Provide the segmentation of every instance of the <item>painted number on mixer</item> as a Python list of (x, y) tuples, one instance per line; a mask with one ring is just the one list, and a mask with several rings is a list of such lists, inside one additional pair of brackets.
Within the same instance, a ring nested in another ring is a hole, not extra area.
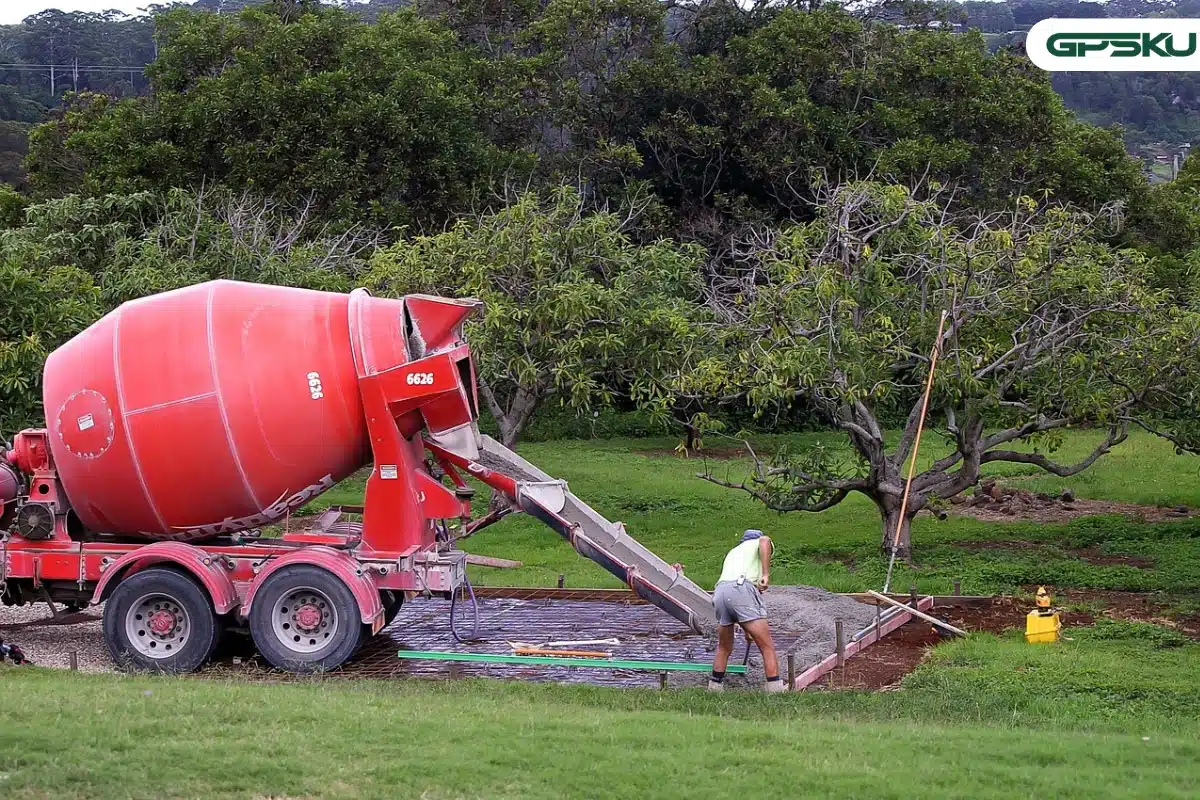
[(321, 399), (323, 396), (323, 389), (319, 373), (315, 372), (309, 372), (307, 376), (309, 388), (312, 399)]
[(434, 383), (434, 377), (433, 373), (425, 372), (415, 372), (407, 375), (406, 380), (407, 384), (412, 385), (430, 385)]

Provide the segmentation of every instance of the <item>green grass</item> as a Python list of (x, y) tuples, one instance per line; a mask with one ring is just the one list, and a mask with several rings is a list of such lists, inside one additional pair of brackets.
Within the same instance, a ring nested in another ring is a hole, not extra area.
[[(821, 514), (772, 512), (744, 494), (705, 482), (693, 476), (704, 469), (703, 459), (644, 454), (648, 451), (670, 451), (676, 442), (668, 439), (615, 440), (530, 443), (520, 447), (521, 454), (554, 476), (566, 479), (575, 493), (611, 519), (625, 522), (630, 533), (669, 562), (684, 563), (688, 576), (709, 587), (717, 577), (724, 554), (744, 529), (754, 527), (767, 531), (778, 544), (772, 578), (775, 583), (820, 585), (839, 592), (881, 587), (887, 566), (878, 548), (882, 525), (871, 501), (857, 495)], [(1200, 586), (1200, 520), (1141, 525), (1116, 516), (1083, 519), (1064, 525), (983, 522), (954, 516), (941, 522), (924, 513), (914, 523), (915, 569), (899, 566), (893, 584), (905, 588), (914, 583), (924, 592), (949, 592), (959, 579), (964, 593), (1012, 593), (1031, 583), (1162, 593), (1186, 609)], [(1000, 465), (988, 472), (1032, 491), (1058, 492), (1069, 486), (1078, 496), (1144, 504), (1200, 506), (1200, 458), (1176, 455), (1168, 444), (1152, 436), (1134, 432), (1128, 441), (1083, 474), (1064, 481), (1024, 465)], [(467, 551), (523, 561), (519, 570), (472, 569), (472, 580), (481, 585), (550, 586), (564, 573), (568, 586), (618, 587), (619, 581), (578, 555), (546, 527), (518, 514), (466, 541)], [(1134, 555), (1153, 562), (1154, 568), (1090, 564), (1071, 551), (1096, 546), (1106, 555)], [(1101, 435), (1091, 432), (1071, 432), (1057, 458), (1071, 461), (1087, 453)], [(319, 505), (362, 502), (362, 480), (348, 481), (320, 498)], [(979, 540), (1038, 542), (1038, 550), (1005, 549), (971, 552), (956, 545)], [(746, 470), (746, 461), (710, 462), (714, 469), (739, 480)], [(837, 436), (809, 434), (788, 437), (795, 445), (838, 444)], [(927, 460), (937, 457), (937, 441), (931, 438), (923, 449)], [(486, 494), (480, 494), (477, 507), (486, 505)], [(777, 437), (756, 439), (769, 446)]]
[(1120, 626), (1055, 646), (1029, 647), (1011, 637), (979, 636), (942, 646), (897, 692), (874, 694), (848, 692), (787, 695), (610, 689), (480, 681), (326, 682), (274, 685), (182, 679), (92, 677), (21, 668), (0, 669), (7, 702), (0, 704), (0, 780), (8, 797), (630, 797), (725, 797), (731, 793), (852, 797), (973, 796), (1186, 797), (1200, 789), (1200, 648), (1136, 626)]

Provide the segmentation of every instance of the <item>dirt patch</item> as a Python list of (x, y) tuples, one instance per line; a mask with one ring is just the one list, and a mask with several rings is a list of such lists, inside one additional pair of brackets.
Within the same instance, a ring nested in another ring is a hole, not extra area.
[[(847, 661), (844, 670), (836, 669), (812, 685), (810, 689), (838, 690), (843, 689), (889, 690), (894, 688), (927, 657), (932, 647), (945, 640), (933, 626), (919, 620), (911, 622)], [(1065, 635), (1070, 635), (1070, 629), (1091, 626), (1100, 618), (1153, 623), (1174, 629), (1194, 639), (1200, 639), (1200, 615), (1172, 619), (1163, 615), (1164, 606), (1147, 594), (1101, 590), (1047, 587), (1052, 591), (1056, 607), (1081, 606), (1086, 610), (1063, 609), (1062, 614)], [(940, 619), (971, 632), (1001, 633), (1012, 629), (1023, 630), (1025, 616), (1033, 604), (1014, 597), (997, 597), (984, 607), (938, 607), (931, 612)], [(1024, 587), (1032, 594), (1037, 586)]]
[[(922, 663), (934, 646), (946, 640), (932, 625), (915, 619), (848, 660), (843, 671), (837, 668), (810, 686), (809, 690), (890, 690)], [(1086, 606), (1087, 610), (1063, 610), (1061, 614), (1065, 634), (1070, 636), (1070, 629), (1091, 626), (1099, 618), (1153, 623), (1169, 627), (1200, 640), (1200, 615), (1182, 619), (1169, 619), (1163, 616), (1163, 607), (1148, 595), (1138, 593), (1050, 587), (1056, 606)], [(988, 605), (975, 607), (937, 607), (931, 613), (940, 619), (970, 632), (1002, 633), (1012, 629), (1023, 630), (1025, 616), (1032, 607), (1032, 603), (1012, 597), (995, 597)], [(1027, 587), (1031, 594), (1037, 587)]]
[[(1087, 611), (1073, 613), (1071, 619), (1076, 620), (1087, 619), (1087, 625), (1100, 616), (1123, 621), (1151, 623), (1174, 629), (1194, 639), (1200, 640), (1200, 615), (1167, 616), (1167, 606), (1155, 599), (1153, 594), (1091, 589), (1046, 587), (1051, 591), (1056, 606), (1083, 606)], [(1031, 585), (1023, 588), (1032, 595), (1038, 587)]]
[(1112, 501), (1076, 498), (1069, 489), (1056, 496), (1003, 486), (994, 480), (987, 480), (980, 484), (972, 495), (960, 495), (950, 500), (952, 513), (985, 521), (1029, 521), (1041, 523), (1060, 523), (1083, 517), (1118, 514), (1140, 522), (1158, 522), (1184, 519), (1200, 516), (1200, 509), (1193, 509), (1186, 506), (1168, 507), (1150, 506)]
[(944, 640), (930, 625), (910, 623), (846, 661), (844, 668), (836, 668), (808, 687), (808, 691), (848, 689), (886, 690), (894, 687), (907, 675), (916, 669), (927, 656), (933, 646)]
[(1153, 559), (1132, 555), (1108, 554), (1101, 552), (1098, 545), (1083, 549), (1073, 549), (1068, 551), (1090, 564), (1101, 566), (1130, 566), (1141, 569), (1152, 569), (1156, 565)]
[(1072, 555), (1089, 564), (1100, 566), (1129, 566), (1141, 569), (1152, 569), (1157, 565), (1153, 559), (1134, 555), (1103, 553), (1098, 545), (1085, 548), (1057, 548), (1045, 543), (1009, 540), (982, 540), (956, 543), (955, 547), (972, 552), (1000, 551), (1005, 552), (1032, 552), (1044, 554), (1049, 557), (1058, 557), (1062, 554)]
[[(915, 619), (846, 661), (844, 670), (836, 668), (810, 686), (810, 690), (829, 690), (848, 689), (887, 690), (893, 688), (926, 658), (934, 646), (946, 640), (947, 636), (930, 624)], [(931, 613), (940, 619), (970, 632), (1000, 633), (1009, 629), (1022, 627), (1028, 609), (1010, 597), (996, 597), (986, 606), (958, 607), (937, 607)], [(1073, 614), (1070, 621), (1074, 624), (1090, 624), (1090, 618), (1084, 623)]]

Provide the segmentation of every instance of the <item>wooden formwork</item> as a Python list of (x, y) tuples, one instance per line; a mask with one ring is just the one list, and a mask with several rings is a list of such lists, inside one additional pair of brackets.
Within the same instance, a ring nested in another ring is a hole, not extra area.
[[(911, 612), (903, 611), (883, 620), (877, 625), (873, 623), (854, 636), (851, 641), (844, 643), (839, 652), (835, 652), (794, 678), (791, 688), (794, 691), (800, 691), (812, 684), (834, 669), (842, 665), (850, 658), (904, 625), (915, 617)], [(935, 599), (931, 596), (925, 596), (918, 599), (914, 607), (919, 611), (927, 612), (934, 607)]]

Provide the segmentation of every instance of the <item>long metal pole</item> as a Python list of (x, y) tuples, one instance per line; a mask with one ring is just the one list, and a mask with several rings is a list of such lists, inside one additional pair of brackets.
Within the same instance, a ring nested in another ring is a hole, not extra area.
[(931, 355), (931, 361), (923, 397), (921, 411), (915, 438), (899, 516), (897, 520), (886, 579), (883, 589), (884, 594), (888, 592), (893, 571), (901, 530), (903, 526), (916, 465), (918, 453), (929, 402), (935, 370), (941, 348), (941, 342), (947, 313), (943, 311), (939, 321), (939, 327)]
[(917, 617), (957, 635), (966, 636), (966, 632), (952, 625), (916, 609), (912, 606), (904, 604), (885, 595), (870, 590), (868, 593), (880, 600), (897, 607), (905, 610)]

